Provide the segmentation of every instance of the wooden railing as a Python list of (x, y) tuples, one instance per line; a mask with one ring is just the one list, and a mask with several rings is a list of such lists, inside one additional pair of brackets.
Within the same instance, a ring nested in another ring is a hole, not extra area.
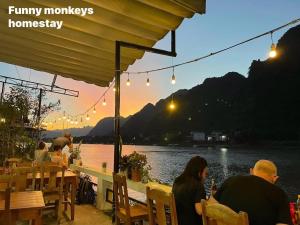
[[(112, 189), (112, 184), (113, 180), (111, 171), (103, 172), (98, 169), (92, 167), (86, 166), (78, 166), (73, 164), (69, 166), (71, 170), (75, 170), (94, 177), (97, 179), (97, 192), (96, 207), (101, 210), (111, 209), (111, 204), (107, 202), (106, 201), (106, 197), (107, 189)], [(148, 186), (151, 188), (157, 188), (162, 190), (166, 192), (167, 193), (171, 193), (171, 187), (166, 185), (164, 185), (154, 182), (145, 183), (139, 182), (135, 182), (131, 180), (127, 180), (127, 183), (128, 189), (141, 193), (146, 193), (146, 187)]]

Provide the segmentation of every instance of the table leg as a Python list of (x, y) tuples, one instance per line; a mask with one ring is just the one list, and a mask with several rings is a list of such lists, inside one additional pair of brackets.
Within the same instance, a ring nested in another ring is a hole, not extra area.
[(75, 200), (77, 188), (76, 181), (76, 176), (75, 179), (72, 179), (71, 195), (71, 220), (74, 220), (75, 216)]

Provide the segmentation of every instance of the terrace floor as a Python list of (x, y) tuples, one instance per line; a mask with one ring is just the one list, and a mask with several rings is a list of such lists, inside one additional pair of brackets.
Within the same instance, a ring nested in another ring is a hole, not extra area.
[[(76, 205), (75, 212), (75, 219), (74, 221), (70, 221), (67, 217), (63, 217), (61, 221), (60, 225), (112, 225), (111, 218), (102, 211), (99, 210), (95, 207), (91, 205)], [(43, 213), (43, 225), (57, 225), (56, 217), (54, 215), (54, 211), (46, 211), (44, 212)], [(29, 224), (29, 222), (17, 222), (17, 225), (25, 225)], [(70, 210), (68, 210), (67, 214), (70, 219)]]

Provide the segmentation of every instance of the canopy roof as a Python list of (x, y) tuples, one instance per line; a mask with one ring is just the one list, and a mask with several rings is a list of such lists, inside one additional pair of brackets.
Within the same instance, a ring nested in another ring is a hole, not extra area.
[[(114, 76), (115, 46), (116, 40), (139, 44), (150, 47), (165, 36), (169, 31), (177, 28), (184, 18), (190, 18), (196, 13), (205, 13), (205, 0), (63, 0), (0, 0), (0, 61), (79, 80), (102, 86), (107, 86)], [(70, 6), (74, 8), (94, 8), (94, 14), (85, 16), (75, 15), (41, 15), (37, 18), (33, 15), (8, 15), (8, 6), (30, 8), (48, 8), (57, 7), (62, 8)], [(15, 21), (42, 20), (63, 20), (63, 29), (39, 28), (8, 28), (8, 19)], [(121, 52), (121, 70), (125, 71), (130, 65), (143, 56), (143, 51), (123, 48)]]

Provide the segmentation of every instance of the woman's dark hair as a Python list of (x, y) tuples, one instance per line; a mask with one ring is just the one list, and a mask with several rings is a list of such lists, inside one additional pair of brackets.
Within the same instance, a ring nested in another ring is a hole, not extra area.
[(187, 179), (193, 179), (201, 181), (201, 177), (199, 177), (199, 173), (202, 174), (204, 170), (207, 166), (208, 165), (206, 160), (203, 158), (199, 156), (194, 156), (196, 157), (191, 158), (187, 164), (182, 174), (177, 178), (175, 182), (183, 182)]
[(46, 144), (42, 141), (41, 141), (38, 146), (38, 149), (43, 150), (45, 148)]

